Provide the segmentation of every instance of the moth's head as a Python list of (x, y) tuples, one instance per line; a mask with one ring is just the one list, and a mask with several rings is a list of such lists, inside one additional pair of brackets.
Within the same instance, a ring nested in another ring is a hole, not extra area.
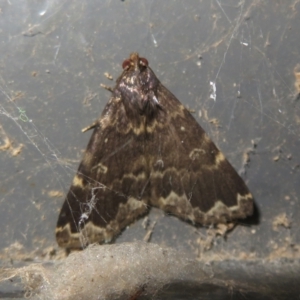
[(132, 53), (128, 59), (124, 60), (122, 66), (124, 71), (117, 81), (117, 84), (115, 88), (115, 92), (116, 92), (123, 102), (126, 108), (131, 109), (137, 109), (140, 115), (146, 115), (153, 116), (158, 109), (160, 108), (159, 101), (157, 94), (157, 89), (159, 82), (153, 71), (148, 66), (148, 60), (139, 56), (137, 53)]
[(147, 68), (148, 66), (148, 60), (145, 58), (139, 57), (138, 53), (131, 53), (129, 58), (123, 61), (122, 68), (125, 70), (132, 71), (136, 71), (141, 72)]

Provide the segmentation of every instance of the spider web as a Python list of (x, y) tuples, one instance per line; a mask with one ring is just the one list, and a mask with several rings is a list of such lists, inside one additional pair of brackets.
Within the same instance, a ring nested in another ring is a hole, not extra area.
[[(197, 1), (183, 4), (179, 1), (150, 1), (146, 4), (137, 1), (89, 3), (61, 1), (44, 1), (32, 6), (8, 1), (1, 3), (0, 37), (3, 55), (0, 59), (0, 161), (1, 165), (0, 206), (2, 237), (0, 243), (3, 265), (10, 266), (10, 261), (49, 260), (59, 253), (55, 240), (54, 231), (59, 211), (91, 134), (81, 134), (81, 129), (97, 119), (110, 96), (99, 84), (113, 85), (103, 74), (108, 71), (115, 79), (120, 74), (122, 61), (132, 51), (137, 51), (149, 60), (149, 64), (163, 84), (185, 105), (195, 110), (195, 117), (237, 170), (241, 173), (255, 197), (259, 218), (259, 225), (237, 227), (225, 242), (222, 238), (212, 240), (213, 248), (211, 259), (252, 258), (295, 258), (298, 254), (300, 236), (296, 229), (300, 220), (299, 205), (299, 103), (299, 59), (298, 55), (299, 27), (299, 1), (292, 1), (288, 5), (265, 1), (229, 1), (211, 0), (203, 3)], [(206, 232), (153, 209), (149, 216), (150, 224), (156, 223), (151, 236), (152, 242), (181, 250), (188, 257), (203, 257), (203, 250), (209, 237)], [(147, 234), (142, 219), (121, 234), (116, 243), (139, 241)], [(91, 210), (95, 199), (91, 199)]]

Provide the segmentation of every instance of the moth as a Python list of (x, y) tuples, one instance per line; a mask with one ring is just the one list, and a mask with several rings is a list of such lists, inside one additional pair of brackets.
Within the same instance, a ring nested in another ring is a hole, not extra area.
[(112, 91), (112, 95), (99, 119), (83, 131), (94, 129), (91, 138), (60, 212), (56, 229), (56, 238), (59, 246), (67, 248), (81, 248), (90, 243), (101, 243), (111, 241), (128, 225), (139, 217), (147, 213), (151, 206), (157, 207), (184, 220), (203, 225), (224, 223), (251, 215), (253, 210), (253, 197), (242, 179), (207, 135), (190, 113), (170, 91), (162, 84), (148, 65), (147, 59), (140, 57), (136, 52), (123, 62), (123, 71)]

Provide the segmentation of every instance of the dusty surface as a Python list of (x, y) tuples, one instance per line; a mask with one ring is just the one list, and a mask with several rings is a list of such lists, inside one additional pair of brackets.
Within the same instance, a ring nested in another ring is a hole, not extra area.
[[(188, 258), (202, 262), (214, 261), (225, 273), (233, 269), (240, 274), (231, 261), (239, 261), (240, 265), (251, 264), (254, 278), (261, 273), (260, 264), (268, 270), (272, 283), (286, 275), (295, 261), (294, 268), (298, 268), (300, 237), (299, 182), (300, 162), (299, 51), (300, 1), (281, 2), (252, 0), (236, 2), (232, 0), (220, 1), (138, 1), (134, 0), (90, 2), (53, 0), (27, 3), (4, 1), (0, 4), (0, 41), (1, 45), (0, 70), (0, 217), (1, 229), (0, 252), (1, 266), (14, 267), (40, 262), (49, 262), (64, 257), (65, 253), (56, 246), (54, 231), (59, 211), (90, 136), (90, 133), (81, 133), (81, 129), (92, 123), (99, 115), (109, 98), (109, 92), (102, 89), (100, 83), (112, 87), (111, 77), (116, 78), (120, 74), (122, 61), (134, 50), (145, 57), (163, 84), (187, 107), (196, 111), (194, 116), (244, 179), (255, 197), (256, 210), (253, 217), (238, 224), (224, 235), (224, 228), (209, 230), (193, 226), (153, 209), (149, 215), (149, 226), (144, 229), (142, 219), (133, 224), (117, 238), (116, 243), (148, 240), (163, 247), (174, 249)], [(16, 295), (14, 288), (0, 286), (0, 296)]]

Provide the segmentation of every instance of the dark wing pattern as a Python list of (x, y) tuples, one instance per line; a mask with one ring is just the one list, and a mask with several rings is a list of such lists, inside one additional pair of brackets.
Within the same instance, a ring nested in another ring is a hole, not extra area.
[(147, 202), (149, 198), (146, 194), (147, 180), (149, 173), (143, 154), (143, 141), (138, 141), (130, 121), (116, 98), (112, 98), (105, 109), (92, 135), (77, 173), (67, 195), (59, 216), (56, 232), (56, 237), (59, 245), (68, 248), (80, 248), (87, 244), (97, 242), (107, 242), (111, 240), (126, 226), (139, 216), (147, 211)]
[(207, 224), (223, 223), (238, 218), (244, 218), (252, 213), (252, 196), (241, 178), (188, 111), (161, 83), (158, 88), (158, 98), (164, 110), (157, 118), (152, 141), (147, 151), (153, 159), (150, 180), (150, 187), (151, 191), (150, 204), (169, 212), (183, 219), (188, 220), (194, 223)]
[(79, 248), (94, 242), (106, 242), (111, 240), (126, 226), (138, 217), (147, 212), (149, 205), (158, 207), (183, 219), (202, 224), (211, 224), (230, 221), (237, 218), (243, 218), (252, 214), (253, 198), (244, 182), (222, 154), (187, 110), (159, 81), (148, 65), (147, 60), (139, 57), (137, 53), (133, 53), (123, 64), (124, 71), (118, 79), (111, 99), (105, 108), (99, 120), (91, 127), (95, 128), (77, 173), (74, 179), (60, 213), (56, 230), (56, 237), (59, 245), (68, 248)]

